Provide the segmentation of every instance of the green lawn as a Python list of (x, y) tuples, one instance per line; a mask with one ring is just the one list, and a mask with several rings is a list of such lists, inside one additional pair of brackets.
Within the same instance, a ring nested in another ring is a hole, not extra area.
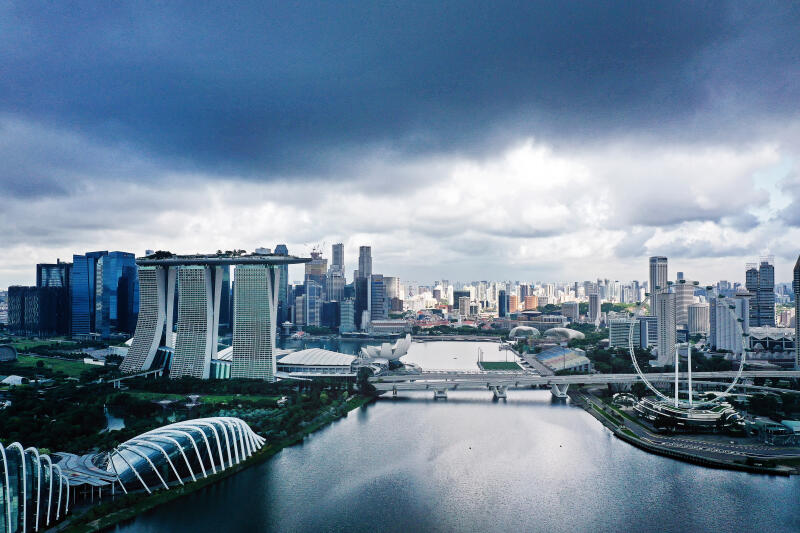
[[(199, 400), (202, 403), (216, 405), (214, 404), (233, 403), (244, 401), (256, 401), (267, 400), (276, 401), (281, 397), (275, 396), (247, 395), (209, 395), (201, 394)], [(168, 400), (184, 400), (188, 398), (189, 394), (164, 393), (144, 391), (126, 390), (124, 392), (141, 400), (153, 401)]]
[(202, 395), (199, 401), (203, 403), (212, 404), (229, 403), (233, 403), (241, 401), (258, 401), (267, 400), (276, 401), (281, 397), (277, 396), (246, 395), (245, 395)]
[(479, 367), (483, 369), (488, 371), (495, 370), (521, 370), (521, 367), (515, 362), (489, 362), (483, 361), (478, 363)]
[(19, 351), (27, 351), (39, 347), (47, 347), (60, 345), (65, 347), (76, 346), (76, 342), (56, 339), (49, 339), (47, 340), (23, 340), (11, 342), (10, 344)]
[(171, 393), (166, 393), (143, 391), (124, 390), (124, 393), (131, 395), (131, 396), (141, 400), (154, 401), (158, 401), (166, 399), (169, 400), (181, 400), (186, 398), (186, 395)]
[(24, 367), (36, 367), (38, 361), (43, 361), (45, 367), (49, 368), (55, 372), (61, 371), (70, 377), (79, 377), (81, 373), (94, 367), (83, 363), (83, 361), (75, 361), (25, 355), (18, 355), (18, 361), (10, 366), (12, 371), (15, 366)]

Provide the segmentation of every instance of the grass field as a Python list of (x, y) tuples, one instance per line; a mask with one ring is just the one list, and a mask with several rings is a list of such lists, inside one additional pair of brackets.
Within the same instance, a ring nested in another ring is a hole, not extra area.
[(36, 366), (38, 361), (42, 361), (45, 367), (49, 368), (55, 372), (61, 371), (70, 377), (79, 377), (82, 372), (92, 368), (81, 361), (75, 361), (25, 355), (18, 355), (18, 361), (9, 367), (12, 371), (15, 366), (31, 368)]
[(131, 396), (141, 400), (154, 401), (158, 401), (166, 399), (169, 400), (181, 400), (186, 398), (186, 395), (170, 393), (163, 393), (144, 391), (140, 391), (124, 390), (123, 392)]
[[(272, 396), (248, 395), (201, 395), (199, 402), (207, 404), (213, 404), (234, 403), (244, 401), (257, 401), (266, 400), (277, 401), (280, 397)], [(132, 396), (142, 400), (155, 401), (166, 400), (184, 400), (189, 396), (188, 394), (162, 393), (145, 391), (125, 390), (124, 392)]]
[(10, 343), (17, 351), (27, 351), (39, 347), (62, 346), (66, 348), (75, 345), (75, 342), (56, 339), (51, 339), (47, 340), (25, 340), (15, 341)]
[(479, 367), (484, 370), (521, 370), (521, 367), (515, 362), (489, 362), (483, 361), (478, 363)]
[(281, 397), (272, 396), (250, 395), (203, 395), (199, 400), (200, 402), (209, 404), (232, 403), (243, 401), (258, 401), (267, 400), (276, 401)]

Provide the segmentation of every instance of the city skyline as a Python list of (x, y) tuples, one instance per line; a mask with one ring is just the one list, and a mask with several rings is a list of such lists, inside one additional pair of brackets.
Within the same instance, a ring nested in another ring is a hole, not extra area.
[(465, 0), (409, 1), (67, 2), (0, 0), (0, 470), (0, 533), (51, 531), (188, 532), (395, 531), (800, 531), (800, 330), (800, 2)]
[(0, 286), (31, 283), (29, 265), (67, 259), (77, 251), (166, 249), (181, 253), (282, 242), (301, 255), (318, 243), (344, 242), (350, 272), (360, 244), (381, 250), (374, 269), (408, 278), (589, 279), (598, 275), (641, 280), (639, 257), (662, 255), (709, 279), (733, 279), (751, 257), (774, 254), (777, 280), (789, 280), (800, 236), (800, 174), (798, 170), (798, 73), (797, 6), (789, 4), (706, 6), (678, 2), (665, 9), (657, 5), (591, 4), (570, 11), (546, 4), (494, 10), (480, 5), (355, 6), (349, 12), (330, 6), (240, 6), (236, 13), (193, 7), (94, 6), (81, 10), (11, 3), (0, 9), (4, 53), (0, 66), (0, 140), (3, 249), (0, 259)]
[[(398, 268), (390, 264), (378, 253), (375, 257), (378, 261), (375, 271), (386, 272), (407, 282), (423, 285), (430, 285), (444, 279), (448, 280), (452, 283), (470, 283), (479, 281), (537, 283), (571, 283), (575, 281), (590, 281), (598, 279), (608, 279), (612, 281), (627, 282), (637, 281), (646, 282), (649, 276), (647, 265), (641, 265), (650, 258), (646, 256), (631, 259), (632, 266), (627, 266), (620, 271), (634, 273), (629, 277), (614, 275), (614, 272), (600, 272), (590, 273), (584, 277), (579, 276), (571, 278), (564, 273), (551, 278), (537, 275), (535, 269), (520, 272), (518, 276), (493, 276), (455, 277), (446, 272), (432, 272), (424, 277), (408, 277), (397, 274)], [(670, 266), (669, 281), (674, 281), (678, 273), (685, 274), (687, 279), (705, 284), (714, 284), (721, 280), (745, 285), (747, 266), (768, 256), (746, 256), (738, 269), (733, 269), (730, 277), (717, 277), (688, 269), (685, 262), (676, 260)], [(791, 260), (779, 261), (777, 257), (769, 256), (775, 268), (775, 283), (792, 283), (793, 271), (797, 258), (796, 254)], [(344, 274), (348, 283), (354, 282), (353, 275), (358, 269), (359, 248), (370, 245), (361, 244), (352, 248), (344, 247), (345, 266)], [(25, 286), (36, 284), (36, 263), (24, 269), (23, 281), (11, 283), (7, 286), (0, 284), (0, 290), (7, 290), (7, 287), (16, 285)], [(287, 282), (291, 284), (303, 284), (305, 277), (303, 265), (289, 265)], [(286, 245), (292, 255), (307, 256), (315, 249), (315, 245), (302, 245), (297, 248)], [(318, 252), (326, 261), (331, 261), (332, 253), (328, 244), (328, 249), (323, 249)], [(67, 259), (56, 258), (51, 261), (45, 260), (42, 264), (53, 263), (57, 260), (67, 262), (73, 258), (71, 253)], [(137, 257), (145, 257), (145, 252), (133, 254)], [(75, 251), (74, 254), (87, 253), (84, 251)], [(183, 254), (174, 250), (168, 250), (174, 253)], [(304, 247), (309, 253), (301, 252)], [(254, 246), (252, 250), (260, 247)]]

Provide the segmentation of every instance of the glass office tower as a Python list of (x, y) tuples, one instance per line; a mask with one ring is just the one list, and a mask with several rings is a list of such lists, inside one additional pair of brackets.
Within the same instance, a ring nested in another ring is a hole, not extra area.
[(134, 253), (118, 252), (109, 253), (99, 259), (96, 266), (95, 327), (94, 331), (106, 337), (113, 332), (134, 333), (139, 305), (139, 291), (136, 264)]
[(98, 260), (107, 254), (107, 251), (88, 252), (84, 255), (73, 255), (73, 265), (70, 280), (70, 303), (72, 320), (71, 329), (71, 335), (87, 335), (95, 331), (96, 301), (96, 268)]

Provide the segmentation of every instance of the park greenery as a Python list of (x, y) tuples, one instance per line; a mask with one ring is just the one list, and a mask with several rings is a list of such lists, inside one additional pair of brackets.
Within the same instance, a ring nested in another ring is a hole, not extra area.
[[(172, 379), (136, 378), (124, 381), (125, 389), (115, 389), (107, 380), (118, 375), (118, 369), (85, 365), (81, 362), (42, 357), (20, 356), (20, 361), (0, 363), (0, 374), (7, 375), (14, 373), (28, 378), (29, 383), (0, 390), (6, 404), (0, 417), (0, 440), (7, 444), (16, 441), (41, 448), (78, 453), (107, 450), (141, 433), (169, 423), (186, 419), (215, 416), (237, 416), (248, 422), (254, 430), (268, 438), (284, 438), (326, 417), (341, 417), (350, 407), (350, 400), (358, 396), (359, 391), (370, 392), (366, 374), (357, 383), (332, 379), (324, 381), (271, 383), (259, 380), (203, 380), (191, 378)], [(124, 428), (108, 431), (106, 414), (124, 420)]]
[(412, 334), (417, 335), (473, 335), (497, 337), (501, 337), (506, 338), (510, 330), (496, 327), (493, 324), (490, 329), (484, 329), (471, 326), (466, 326), (438, 325), (427, 328), (423, 328), (416, 325), (412, 327)]

